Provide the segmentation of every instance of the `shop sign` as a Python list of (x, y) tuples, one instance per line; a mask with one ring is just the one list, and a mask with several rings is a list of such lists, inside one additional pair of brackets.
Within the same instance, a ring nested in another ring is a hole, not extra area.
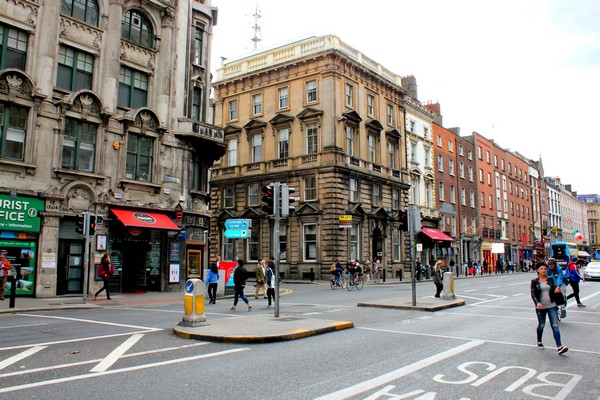
[(35, 232), (40, 232), (40, 221), (39, 212), (44, 210), (44, 201), (36, 198), (22, 197), (18, 196), (14, 198), (9, 195), (0, 194), (0, 230)]
[(209, 226), (209, 218), (203, 216), (193, 215), (189, 215), (185, 214), (183, 218), (183, 224), (188, 226), (207, 227)]
[(352, 215), (339, 215), (339, 228), (351, 228), (352, 226)]
[[(6, 257), (11, 264), (11, 271), (8, 273), (16, 278), (16, 295), (34, 295), (36, 264), (36, 256), (37, 254), (35, 241), (17, 240), (0, 240), (0, 251), (6, 253)], [(10, 293), (12, 282), (7, 283), (6, 293)]]

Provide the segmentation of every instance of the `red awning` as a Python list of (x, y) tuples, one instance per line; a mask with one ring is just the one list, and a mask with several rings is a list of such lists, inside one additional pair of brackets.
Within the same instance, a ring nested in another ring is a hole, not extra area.
[(159, 213), (154, 213), (142, 211), (132, 211), (128, 210), (110, 209), (125, 227), (135, 227), (155, 229), (178, 230), (182, 229), (176, 225), (167, 215)]
[(444, 233), (440, 230), (435, 228), (422, 228), (421, 233), (425, 234), (427, 236), (431, 239), (435, 241), (447, 241), (454, 242), (454, 239)]

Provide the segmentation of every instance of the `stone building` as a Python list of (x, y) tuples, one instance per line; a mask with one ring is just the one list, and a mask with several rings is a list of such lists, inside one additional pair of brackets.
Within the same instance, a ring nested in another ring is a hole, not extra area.
[[(215, 124), (224, 129), (227, 154), (214, 165), (211, 181), (212, 210), (216, 213), (211, 230), (211, 253), (220, 254), (227, 260), (242, 258), (252, 262), (273, 257), (273, 221), (261, 212), (261, 188), (272, 182), (287, 183), (300, 199), (293, 214), (280, 221), (280, 270), (288, 277), (327, 277), (330, 265), (335, 258), (366, 260), (381, 259), (387, 278), (407, 279), (410, 273), (409, 242), (400, 218), (400, 211), (406, 209), (409, 199), (410, 172), (407, 167), (405, 124), (407, 120), (407, 101), (425, 115), (429, 112), (408, 95), (401, 78), (334, 36), (313, 36), (269, 50), (260, 51), (243, 58), (226, 62), (218, 69), (215, 90)], [(231, 218), (251, 218), (251, 233), (249, 239), (228, 239), (224, 237), (224, 222)]]
[[(207, 122), (209, 111), (211, 37), (217, 14), (210, 1), (40, 0), (1, 1), (0, 8), (0, 134), (2, 146), (0, 150), (0, 250), (7, 251), (12, 264), (20, 267), (16, 293), (47, 297), (93, 290), (99, 283), (94, 269), (104, 252), (109, 251), (117, 272), (110, 283), (114, 290), (179, 290), (186, 277), (199, 275), (207, 258), (205, 254), (210, 214), (209, 209), (208, 170), (225, 151), (222, 131)], [(86, 275), (85, 240), (76, 230), (78, 215), (85, 212), (97, 216), (96, 236), (90, 237), (89, 282), (83, 281)]]

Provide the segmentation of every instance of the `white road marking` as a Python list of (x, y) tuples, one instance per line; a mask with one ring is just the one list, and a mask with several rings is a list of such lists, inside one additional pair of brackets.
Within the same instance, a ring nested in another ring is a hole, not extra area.
[(238, 348), (240, 349), (235, 349), (183, 358), (170, 360), (148, 364), (138, 365), (130, 367), (95, 373), (89, 373), (84, 375), (80, 375), (37, 382), (8, 387), (0, 389), (0, 393), (5, 393), (27, 389), (38, 387), (46, 386), (68, 382), (81, 380), (103, 376), (152, 368), (165, 366), (180, 363), (215, 357), (222, 356), (239, 352), (251, 350), (249, 348)]
[(145, 335), (141, 334), (134, 334), (123, 343), (114, 350), (98, 364), (89, 371), (92, 372), (102, 372), (107, 370), (111, 366), (130, 348), (141, 339)]
[(512, 297), (516, 297), (524, 295), (524, 293), (516, 293), (518, 294), (513, 294)]
[(30, 324), (18, 325), (6, 326), (0, 327), (0, 329), (9, 329), (26, 327), (39, 326), (49, 325), (46, 323), (39, 323), (37, 324)]
[(34, 354), (46, 348), (48, 346), (37, 346), (28, 349), (14, 356), (0, 362), (0, 370), (1, 370), (13, 364)]
[(390, 382), (406, 376), (444, 360), (474, 348), (481, 345), (486, 342), (480, 340), (474, 340), (464, 344), (415, 362), (411, 364), (371, 379), (320, 397), (314, 400), (340, 400), (352, 397), (356, 395), (386, 384)]
[(490, 286), (492, 287), (488, 287), (488, 289), (492, 289), (499, 288), (502, 286)]
[(18, 315), (32, 317), (54, 319), (69, 321), (88, 323), (103, 325), (107, 325), (111, 326), (132, 328), (136, 329), (145, 330), (163, 330), (157, 328), (140, 326), (108, 322), (91, 320), (75, 318), (55, 316), (51, 316), (32, 314), (15, 314)]
[(471, 290), (466, 290), (462, 292), (467, 293), (478, 291), (479, 291), (479, 289), (469, 289)]
[[(16, 371), (8, 373), (0, 374), (0, 378), (23, 375), (51, 370), (66, 368), (96, 363), (99, 363), (103, 359), (96, 359), (92, 360), (89, 360), (71, 363), (57, 365)], [(209, 344), (208, 342), (204, 342), (200, 343), (196, 343), (187, 345), (165, 348), (145, 351), (141, 352), (126, 354), (121, 357), (122, 359), (137, 357), (141, 356), (185, 349), (193, 347), (202, 346)]]

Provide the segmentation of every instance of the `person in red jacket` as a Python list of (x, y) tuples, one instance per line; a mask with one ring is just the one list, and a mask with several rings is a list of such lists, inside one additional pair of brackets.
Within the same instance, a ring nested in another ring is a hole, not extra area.
[(10, 271), (11, 267), (10, 262), (5, 258), (5, 254), (0, 252), (0, 300), (5, 300), (4, 295), (5, 295), (6, 285), (8, 273)]
[(103, 287), (95, 293), (95, 300), (99, 294), (104, 290), (106, 291), (106, 295), (108, 300), (112, 299), (109, 294), (109, 281), (114, 271), (112, 264), (111, 265), (109, 254), (105, 253), (102, 258), (98, 271), (98, 275), (102, 278), (103, 282)]

